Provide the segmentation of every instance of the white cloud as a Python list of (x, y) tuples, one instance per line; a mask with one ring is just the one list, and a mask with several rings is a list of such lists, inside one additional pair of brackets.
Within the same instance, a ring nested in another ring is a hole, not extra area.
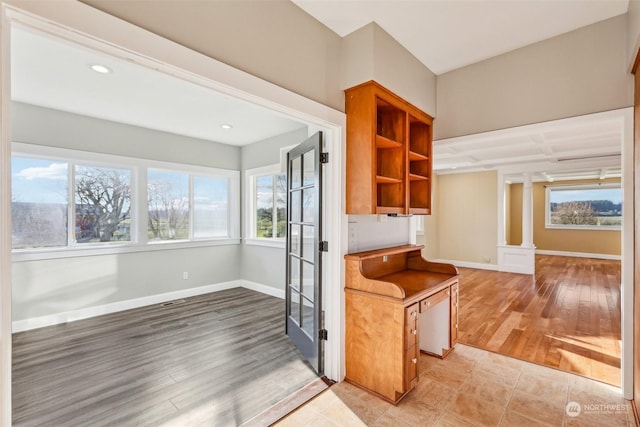
[(67, 163), (53, 163), (45, 167), (34, 167), (26, 168), (17, 173), (16, 176), (29, 180), (38, 179), (61, 180), (67, 180)]

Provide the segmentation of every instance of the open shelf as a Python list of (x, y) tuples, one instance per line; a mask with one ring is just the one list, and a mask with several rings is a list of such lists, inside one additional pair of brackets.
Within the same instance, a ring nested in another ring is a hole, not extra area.
[(412, 105), (375, 82), (370, 81), (346, 90), (345, 95), (347, 122), (347, 183), (346, 210), (348, 214), (409, 213), (430, 214), (432, 159), (432, 118)]

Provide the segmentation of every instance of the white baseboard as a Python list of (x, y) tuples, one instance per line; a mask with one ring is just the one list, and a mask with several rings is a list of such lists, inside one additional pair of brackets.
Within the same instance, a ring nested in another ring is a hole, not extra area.
[(488, 270), (492, 270), (497, 271), (499, 267), (495, 264), (479, 263), (470, 262), (455, 260), (449, 260), (437, 259), (432, 262), (446, 263), (455, 265), (457, 267), (463, 267), (468, 268)]
[(231, 281), (176, 291), (107, 304), (27, 319), (12, 322), (12, 332), (16, 333), (43, 327), (75, 321), (112, 313), (166, 302), (175, 300), (233, 288), (242, 287), (276, 297), (284, 299), (284, 290), (278, 289), (258, 283), (245, 280), (235, 280)]
[(242, 287), (259, 292), (282, 299), (285, 299), (285, 293), (284, 289), (279, 289), (269, 286), (254, 282), (246, 280), (238, 280), (238, 281)]
[(621, 260), (621, 255), (599, 254), (590, 253), (572, 252), (559, 251), (547, 250), (540, 250), (536, 249), (536, 254), (546, 255), (561, 256), (573, 257), (590, 258), (598, 259), (615, 260)]

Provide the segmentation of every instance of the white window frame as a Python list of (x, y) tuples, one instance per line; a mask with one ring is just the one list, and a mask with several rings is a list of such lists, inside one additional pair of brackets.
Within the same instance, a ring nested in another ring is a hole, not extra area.
[[(39, 248), (12, 249), (12, 262), (113, 254), (122, 253), (234, 244), (240, 244), (240, 171), (159, 161), (106, 154), (16, 142), (12, 142), (12, 156), (43, 158), (68, 162), (70, 178), (68, 189), (69, 204), (74, 204), (75, 197), (73, 180), (74, 164), (131, 170), (131, 240), (126, 242), (109, 242), (76, 245), (71, 238), (67, 246)], [(190, 240), (148, 241), (147, 230), (148, 215), (147, 206), (147, 169), (162, 170), (189, 174), (190, 183), (194, 177), (228, 178), (228, 235), (223, 237), (194, 239), (190, 231)], [(75, 227), (74, 217), (69, 217), (69, 234)]]
[(256, 178), (268, 175), (276, 175), (284, 173), (281, 164), (274, 164), (245, 170), (245, 203), (244, 228), (245, 232), (244, 243), (248, 245), (264, 246), (284, 249), (286, 245), (286, 239), (275, 237), (268, 238), (264, 237), (257, 237), (255, 232), (257, 220), (256, 193)]
[(581, 184), (559, 185), (547, 185), (545, 188), (545, 229), (581, 230), (614, 231), (621, 231), (621, 226), (599, 226), (577, 225), (553, 224), (552, 225), (550, 212), (551, 192), (554, 190), (584, 190), (605, 189), (609, 188), (618, 189), (622, 188), (621, 183), (596, 183), (592, 184)]

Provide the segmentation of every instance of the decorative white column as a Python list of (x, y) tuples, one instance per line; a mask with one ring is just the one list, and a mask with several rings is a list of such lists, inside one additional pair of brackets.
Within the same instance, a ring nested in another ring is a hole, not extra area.
[(533, 200), (532, 187), (532, 178), (530, 173), (523, 173), (522, 214), (522, 242), (521, 246), (524, 248), (535, 248), (533, 241), (533, 208), (532, 204)]
[(519, 246), (505, 244), (505, 199), (504, 192), (506, 191), (504, 175), (499, 172), (498, 179), (498, 271), (526, 274), (535, 274), (535, 246), (533, 243), (533, 207), (532, 178), (530, 173), (523, 174), (522, 230), (522, 244)]

